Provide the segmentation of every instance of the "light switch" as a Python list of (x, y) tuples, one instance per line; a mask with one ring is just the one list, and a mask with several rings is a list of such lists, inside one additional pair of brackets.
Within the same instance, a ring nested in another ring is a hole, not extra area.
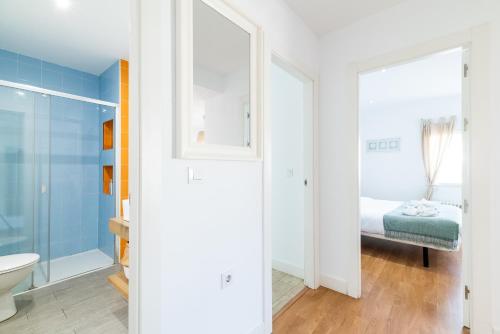
[(195, 172), (194, 168), (190, 167), (188, 167), (188, 184), (191, 184), (200, 183), (204, 180)]
[(232, 283), (234, 279), (232, 272), (229, 270), (221, 274), (221, 288), (224, 289), (232, 285)]

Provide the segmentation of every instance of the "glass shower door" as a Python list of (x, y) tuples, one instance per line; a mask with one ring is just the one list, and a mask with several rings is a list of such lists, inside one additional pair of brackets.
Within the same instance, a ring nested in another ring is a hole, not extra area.
[(35, 183), (34, 190), (34, 225), (33, 246), (34, 252), (40, 255), (40, 261), (35, 267), (33, 274), (33, 286), (38, 287), (47, 284), (50, 280), (50, 165), (51, 161), (50, 148), (50, 141), (51, 137), (50, 130), (50, 115), (51, 98), (49, 95), (41, 94), (35, 94), (34, 138), (34, 179)]
[[(0, 256), (21, 253), (28, 253), (36, 251), (40, 254), (42, 260), (48, 256), (42, 246), (36, 247), (38, 236), (48, 235), (48, 225), (43, 227), (45, 232), (35, 226), (39, 213), (43, 211), (38, 200), (37, 169), (38, 163), (35, 154), (38, 143), (36, 133), (42, 134), (43, 123), (39, 123), (36, 111), (38, 102), (43, 101), (41, 94), (8, 87), (0, 86)], [(31, 276), (17, 286), (16, 291), (23, 291), (33, 286), (33, 277)]]

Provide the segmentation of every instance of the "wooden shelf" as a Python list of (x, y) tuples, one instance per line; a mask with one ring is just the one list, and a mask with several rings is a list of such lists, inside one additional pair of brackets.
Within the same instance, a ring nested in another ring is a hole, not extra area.
[(129, 240), (129, 222), (117, 217), (116, 217), (109, 219), (109, 228), (110, 232), (127, 241)]
[(108, 277), (108, 282), (112, 284), (122, 295), (124, 298), (128, 300), (128, 279), (127, 279), (122, 271), (119, 272)]
[[(116, 235), (120, 238), (127, 241), (129, 240), (129, 222), (122, 219), (118, 217), (114, 217), (109, 220), (108, 224), (110, 232)], [(124, 272), (121, 271), (117, 273), (108, 277), (108, 281), (128, 300), (128, 280), (125, 276)], [(122, 265), (128, 266), (128, 257), (119, 259)]]

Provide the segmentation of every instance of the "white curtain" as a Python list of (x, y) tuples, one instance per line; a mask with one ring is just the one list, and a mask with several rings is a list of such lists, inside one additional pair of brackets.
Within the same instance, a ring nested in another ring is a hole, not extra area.
[(453, 136), (455, 124), (455, 116), (453, 116), (448, 119), (442, 118), (437, 122), (430, 120), (421, 120), (421, 139), (423, 163), (425, 170), (427, 182), (427, 189), (424, 197), (429, 200), (432, 198), (436, 178), (444, 156)]

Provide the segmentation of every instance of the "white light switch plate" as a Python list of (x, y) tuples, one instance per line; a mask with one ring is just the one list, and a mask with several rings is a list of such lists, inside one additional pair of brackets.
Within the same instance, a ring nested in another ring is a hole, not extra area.
[(221, 288), (224, 289), (232, 285), (234, 278), (232, 273), (229, 269), (228, 271), (222, 273), (221, 276)]
[(190, 184), (201, 183), (203, 180), (201, 176), (199, 175), (199, 171), (195, 172), (194, 168), (190, 167), (188, 167), (188, 184)]

